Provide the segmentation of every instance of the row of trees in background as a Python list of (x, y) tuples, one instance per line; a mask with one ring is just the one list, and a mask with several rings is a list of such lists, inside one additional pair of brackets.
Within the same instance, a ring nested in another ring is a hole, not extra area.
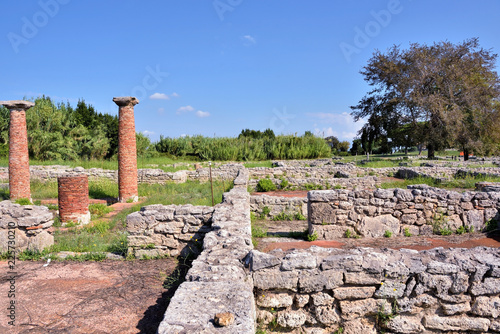
[(495, 67), (497, 55), (480, 47), (477, 39), (471, 39), (456, 45), (446, 41), (428, 45), (412, 44), (408, 50), (402, 50), (396, 45), (384, 53), (376, 51), (361, 72), (365, 79), (373, 88), (351, 110), (356, 121), (366, 117), (367, 122), (358, 133), (358, 137), (353, 143), (351, 152), (371, 152), (376, 146), (379, 153), (389, 153), (393, 148), (427, 147), (429, 158), (433, 158), (436, 150), (448, 148), (456, 148), (462, 150), (466, 159), (471, 151), (477, 154), (487, 155), (500, 153), (500, 82)]
[[(35, 106), (26, 113), (28, 137), (28, 146), (30, 158), (38, 160), (98, 160), (115, 158), (118, 150), (118, 117), (97, 112), (93, 107), (80, 100), (75, 109), (68, 103), (55, 103), (48, 97), (43, 96), (35, 99)], [(324, 139), (315, 136), (310, 132), (306, 132), (303, 136), (289, 135), (276, 136), (272, 130), (258, 131), (246, 129), (236, 138), (223, 137), (215, 138), (198, 136), (175, 138), (161, 137), (158, 142), (152, 143), (149, 138), (140, 133), (136, 133), (138, 157), (157, 156), (161, 154), (173, 157), (191, 157), (202, 160), (237, 161), (280, 159), (302, 159), (328, 157), (331, 153), (330, 148)], [(0, 106), (0, 156), (8, 156), (9, 111), (7, 108)]]
[(289, 135), (283, 135), (275, 136), (272, 130), (268, 129), (263, 132), (245, 129), (241, 133), (237, 138), (227, 137), (218, 137), (214, 138), (199, 136), (176, 138), (160, 137), (160, 139), (156, 144), (156, 151), (173, 156), (193, 156), (202, 160), (249, 161), (254, 161), (274, 159), (311, 159), (330, 156), (331, 152), (330, 148), (324, 139), (313, 135), (309, 130), (303, 136)]

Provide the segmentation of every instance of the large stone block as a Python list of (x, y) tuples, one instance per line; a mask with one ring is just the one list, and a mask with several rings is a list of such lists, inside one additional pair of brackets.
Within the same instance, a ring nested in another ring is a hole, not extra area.
[(400, 231), (400, 224), (399, 220), (391, 215), (381, 215), (383, 216), (371, 217), (364, 217), (361, 221), (357, 226), (356, 229), (359, 233), (361, 235), (365, 237), (380, 237), (384, 236), (385, 231), (389, 231), (393, 233), (394, 236), (399, 235)]

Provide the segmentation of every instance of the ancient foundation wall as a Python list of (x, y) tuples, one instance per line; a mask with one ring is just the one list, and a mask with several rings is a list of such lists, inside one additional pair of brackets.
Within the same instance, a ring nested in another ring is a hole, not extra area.
[(294, 215), (298, 213), (307, 218), (307, 197), (282, 197), (263, 195), (250, 196), (250, 211), (258, 216), (263, 215), (268, 219), (272, 219), (282, 213)]
[(127, 216), (127, 231), (129, 234), (127, 238), (129, 248), (128, 253), (138, 258), (145, 258), (160, 256), (186, 256), (190, 253), (197, 256), (200, 252), (204, 237), (207, 232), (211, 230), (212, 216), (214, 208), (206, 206), (180, 205), (157, 205), (143, 206), (140, 211), (131, 214)]
[(26, 205), (26, 206), (15, 204), (10, 201), (2, 201), (0, 204), (0, 252), (5, 252), (14, 251), (19, 252), (27, 249), (40, 251), (54, 244), (54, 240), (52, 233), (49, 229), (53, 224), (53, 215), (46, 206), (42, 206)]
[(500, 332), (500, 249), (481, 247), (470, 249), (436, 249), (418, 252), (413, 250), (379, 250), (364, 248), (348, 250), (319, 248), (314, 246), (309, 249), (284, 253), (280, 251), (267, 254), (253, 250), (247, 258), (254, 282), (258, 321), (261, 328), (280, 326), (289, 331), (301, 327), (301, 333), (316, 333), (373, 334), (382, 332), (401, 333), (441, 333)]
[(467, 228), (473, 227), (475, 231), (482, 231), (491, 220), (499, 221), (500, 192), (466, 192), (462, 193), (421, 185), (414, 185), (404, 189), (378, 189), (374, 191), (368, 190), (329, 190), (309, 191), (308, 196), (309, 230), (310, 234), (316, 233), (319, 239), (333, 239), (343, 237), (347, 230), (364, 237), (381, 237), (388, 231), (395, 237), (407, 231), (413, 235), (428, 235), (433, 233), (433, 229), (448, 229), (453, 232), (462, 227)]
[[(158, 329), (158, 334), (177, 333), (228, 333), (255, 334), (255, 307), (253, 295), (253, 282), (251, 276), (244, 268), (242, 260), (252, 248), (249, 203), (250, 197), (247, 191), (248, 172), (242, 169), (234, 181), (235, 187), (229, 192), (224, 194), (223, 202), (215, 206), (212, 218), (212, 230), (205, 235), (203, 243), (203, 251), (193, 263), (186, 276), (186, 282), (182, 283), (171, 300), (164, 317)], [(220, 328), (216, 323), (225, 324)]]

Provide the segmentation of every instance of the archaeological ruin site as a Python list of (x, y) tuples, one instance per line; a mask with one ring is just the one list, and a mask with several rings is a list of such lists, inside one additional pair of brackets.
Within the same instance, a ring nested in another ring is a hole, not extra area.
[[(1, 101), (10, 111), (9, 168), (0, 168), (0, 173), (7, 173), (11, 201), (1, 201), (0, 248), (6, 252), (10, 230), (15, 225), (17, 250), (42, 250), (54, 243), (53, 231), (54, 215), (44, 206), (14, 204), (15, 199), (31, 199), (30, 180), (57, 181), (59, 214), (62, 223), (77, 222), (82, 225), (89, 224), (89, 180), (105, 178), (118, 183), (120, 202), (138, 202), (138, 183), (161, 184), (191, 181), (210, 182), (210, 178), (234, 183), (232, 189), (224, 194), (222, 202), (213, 206), (175, 205), (148, 205), (127, 216), (128, 256), (137, 259), (167, 257), (194, 258), (191, 267), (170, 302), (156, 333), (163, 334), (186, 333), (309, 333), (475, 333), (500, 332), (500, 248), (496, 247), (436, 247), (419, 250), (404, 241), (411, 237), (434, 238), (437, 229), (441, 234), (476, 233), (500, 243), (499, 233), (485, 234), (498, 228), (500, 221), (500, 183), (478, 182), (475, 189), (465, 192), (419, 184), (402, 188), (384, 189), (380, 187), (385, 178), (409, 179), (424, 177), (440, 181), (477, 175), (500, 177), (500, 159), (490, 158), (465, 162), (444, 158), (413, 167), (405, 160), (397, 167), (367, 168), (329, 158), (303, 161), (274, 161), (274, 167), (246, 167), (240, 163), (219, 164), (213, 168), (201, 167), (170, 172), (155, 168), (137, 169), (134, 106), (140, 102), (134, 97), (115, 97), (113, 101), (119, 106), (119, 145), (118, 170), (72, 168), (61, 166), (29, 166), (28, 147), (25, 115), (35, 103), (24, 101)], [(252, 221), (255, 216), (287, 223), (283, 216), (304, 217), (303, 227), (307, 229), (300, 247), (284, 247), (291, 238), (276, 238), (280, 247), (255, 247), (252, 238)], [(284, 179), (291, 188), (306, 189), (312, 184), (317, 186), (301, 196), (256, 193), (257, 184), (264, 178), (278, 186)], [(353, 239), (353, 247), (330, 247), (332, 240), (341, 243)], [(372, 240), (370, 247), (360, 246), (366, 240)]]

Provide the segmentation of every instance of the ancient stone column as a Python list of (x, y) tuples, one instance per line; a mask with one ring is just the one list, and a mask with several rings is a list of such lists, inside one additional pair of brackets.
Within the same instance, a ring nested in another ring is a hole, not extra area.
[(0, 104), (6, 106), (10, 111), (9, 142), (9, 177), (10, 199), (14, 200), (22, 198), (26, 198), (31, 200), (30, 185), (29, 157), (28, 148), (26, 120), (26, 111), (36, 104), (33, 102), (17, 100), (11, 101), (0, 101)]
[(58, 177), (58, 195), (59, 215), (62, 223), (72, 222), (84, 225), (90, 222), (91, 215), (89, 211), (88, 178), (86, 175), (72, 175), (70, 176)]
[(136, 140), (134, 113), (134, 106), (139, 103), (138, 99), (134, 97), (114, 97), (113, 100), (119, 107), (119, 136), (118, 159), (119, 167), (118, 172), (119, 194), (119, 202), (125, 202), (129, 201), (138, 202), (138, 188), (137, 165)]

